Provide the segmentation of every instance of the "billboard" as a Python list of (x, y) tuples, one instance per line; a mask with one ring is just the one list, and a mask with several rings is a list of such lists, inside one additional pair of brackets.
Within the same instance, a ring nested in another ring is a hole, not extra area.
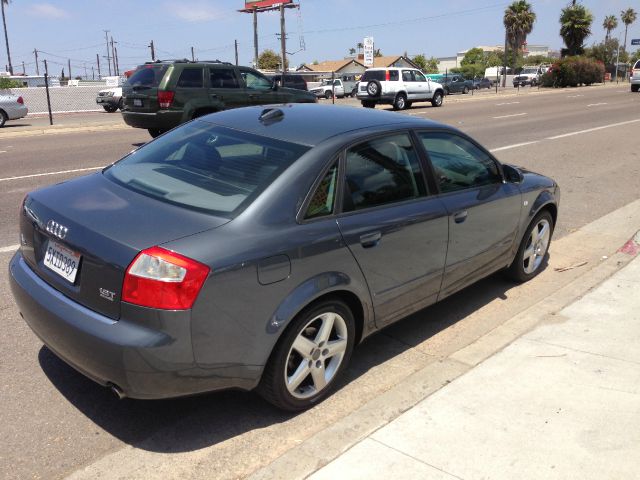
[(374, 63), (374, 41), (373, 37), (365, 37), (363, 42), (364, 50), (364, 59), (363, 59), (365, 67), (370, 68), (368, 67), (373, 67)]
[(258, 8), (273, 7), (278, 6), (282, 4), (288, 4), (293, 3), (293, 0), (245, 0), (245, 9), (250, 10)]

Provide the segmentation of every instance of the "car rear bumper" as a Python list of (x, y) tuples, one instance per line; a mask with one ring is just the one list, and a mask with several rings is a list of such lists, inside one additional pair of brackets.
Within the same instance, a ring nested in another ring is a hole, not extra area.
[(124, 122), (128, 125), (136, 128), (151, 129), (158, 129), (164, 131), (170, 130), (182, 123), (183, 111), (160, 111), (151, 113), (135, 112), (126, 110), (122, 112)]
[(358, 92), (356, 95), (357, 100), (374, 102), (378, 104), (393, 104), (394, 100), (395, 100), (396, 94), (392, 93), (384, 93), (377, 97), (370, 97), (367, 93), (363, 92)]
[(19, 119), (25, 117), (28, 113), (28, 109), (25, 105), (20, 105), (13, 108), (7, 109), (8, 120), (12, 120)]
[(101, 385), (117, 385), (126, 396), (145, 399), (168, 398), (229, 388), (252, 389), (257, 383), (261, 370), (240, 365), (209, 366), (206, 370), (195, 365), (192, 349), (190, 311), (175, 311), (163, 312), (123, 303), (121, 320), (115, 321), (88, 309), (66, 297), (40, 279), (25, 262), (19, 250), (11, 260), (9, 267), (10, 285), (21, 315), (29, 326), (48, 348), (69, 365)]

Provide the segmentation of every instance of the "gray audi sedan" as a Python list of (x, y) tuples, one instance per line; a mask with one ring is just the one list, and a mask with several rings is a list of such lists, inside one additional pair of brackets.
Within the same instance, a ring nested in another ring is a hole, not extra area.
[(349, 363), (354, 346), (374, 332), (501, 269), (518, 281), (526, 281), (542, 271), (558, 212), (559, 188), (552, 179), (500, 162), (472, 138), (448, 126), (395, 113), (356, 108), (297, 104), (229, 110), (203, 117), (168, 132), (97, 173), (43, 188), (26, 195), (20, 214), (20, 248), (9, 264), (11, 287), (22, 316), (47, 347), (71, 366), (119, 395), (145, 399), (173, 397), (229, 388), (254, 389), (279, 408), (292, 411), (308, 408), (328, 395)]

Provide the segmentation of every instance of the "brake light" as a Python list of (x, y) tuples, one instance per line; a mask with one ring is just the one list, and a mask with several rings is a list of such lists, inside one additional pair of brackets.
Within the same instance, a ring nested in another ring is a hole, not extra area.
[(385, 79), (386, 81), (390, 81), (390, 72), (391, 71), (387, 70), (385, 72)]
[(20, 104), (24, 104), (24, 102), (23, 97), (19, 96), (17, 100), (17, 103)]
[(171, 91), (158, 91), (158, 97), (159, 107), (165, 109), (171, 108), (170, 107), (174, 98), (175, 92)]
[(156, 246), (140, 252), (126, 270), (123, 286), (122, 300), (134, 304), (152, 308), (172, 310), (181, 310), (191, 308), (197, 297), (210, 271), (209, 267), (187, 257)]

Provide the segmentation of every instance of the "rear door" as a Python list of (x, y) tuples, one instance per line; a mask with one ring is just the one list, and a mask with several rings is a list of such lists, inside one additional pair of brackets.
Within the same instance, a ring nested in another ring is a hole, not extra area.
[(417, 151), (408, 132), (403, 132), (374, 138), (348, 148), (344, 157), (344, 189), (342, 212), (338, 217), (338, 225), (345, 242), (357, 261), (367, 281), (374, 305), (377, 325), (382, 326), (434, 302), (438, 295), (444, 268), (448, 236), (447, 213), (440, 199), (428, 195)]
[(440, 192), (440, 197), (446, 208), (449, 216), (449, 243), (441, 295), (442, 298), (506, 265), (517, 233), (522, 208), (521, 193), (517, 185), (505, 183), (497, 163), (486, 151), (458, 134), (449, 132), (419, 132), (418, 136), (427, 152)]
[(209, 104), (208, 92), (205, 86), (205, 81), (204, 74), (205, 70), (203, 66), (185, 66), (180, 73), (175, 84), (175, 95), (172, 107), (179, 109), (184, 109), (187, 115), (186, 119), (192, 118), (193, 112), (198, 108)]
[(215, 106), (219, 104), (225, 109), (235, 108), (250, 105), (247, 100), (244, 90), (241, 86), (241, 80), (237, 77), (235, 68), (229, 67), (211, 67), (208, 69), (209, 77), (209, 89), (208, 94), (211, 105)]
[(166, 64), (146, 64), (137, 68), (133, 75), (129, 78), (123, 87), (124, 103), (126, 107), (129, 111), (148, 113), (156, 112), (159, 108), (157, 94), (159, 87), (163, 87), (166, 82), (165, 79), (166, 75), (173, 67)]

